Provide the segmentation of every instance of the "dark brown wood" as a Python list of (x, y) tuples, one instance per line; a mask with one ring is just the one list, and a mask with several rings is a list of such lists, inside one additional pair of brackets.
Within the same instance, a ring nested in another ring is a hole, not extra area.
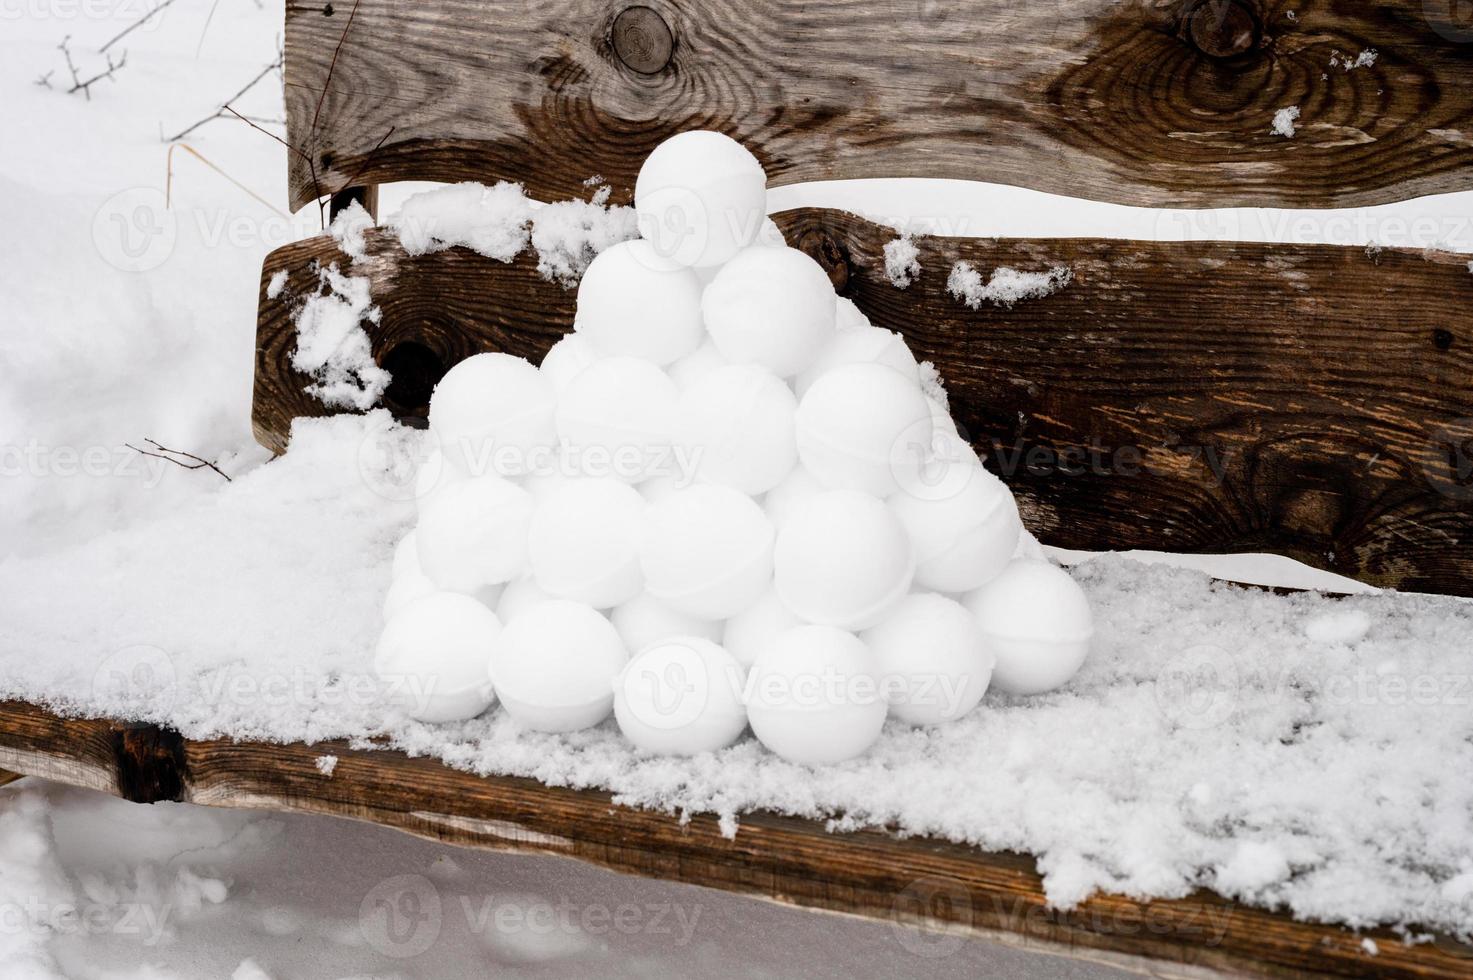
[[(1380, 586), (1454, 594), (1473, 594), (1473, 281), (1462, 255), (1322, 246), (1072, 240), (917, 239), (923, 271), (917, 284), (899, 291), (884, 278), (882, 247), (895, 233), (839, 211), (801, 210), (776, 216), (788, 239), (811, 252), (875, 322), (903, 333), (918, 356), (936, 363), (951, 393), (953, 414), (979, 450), (1013, 487), (1030, 527), (1048, 544), (1096, 550), (1140, 548), (1197, 553), (1271, 551)], [(458, 248), (409, 260), (392, 237), (376, 231), (354, 274), (369, 275), (384, 317), (372, 331), (376, 356), (406, 378), (386, 401), (404, 416), (423, 416), (433, 378), (470, 353), (500, 349), (536, 360), (572, 325), (575, 293), (540, 279), (528, 255), (507, 266)], [(349, 262), (322, 238), (289, 245), (268, 257), (263, 275), (254, 414), (257, 438), (277, 452), (284, 447), (291, 419), (327, 411), (304, 390), (308, 380), (291, 369), (293, 290), (313, 284), (312, 263)], [(986, 279), (998, 265), (1034, 272), (1068, 265), (1073, 280), (1048, 298), (970, 310), (946, 290), (947, 273), (959, 258), (973, 263)], [(264, 285), (278, 270), (289, 270), (288, 292), (273, 302)]]
[(370, 186), (351, 186), (331, 195), (329, 202), (329, 216), (333, 217), (357, 202), (376, 220), (378, 216), (378, 204), (379, 194), (377, 185)]
[[(363, 0), (345, 35), (350, 5), (289, 0), (286, 10), (286, 91), (293, 207), (352, 183), (517, 179), (545, 201), (581, 195), (585, 178), (598, 173), (627, 201), (641, 161), (661, 140), (680, 130), (714, 127), (744, 141), (760, 158), (774, 183), (857, 177), (952, 177), (1002, 182), (1073, 196), (1148, 206), (1363, 206), (1471, 187), (1473, 27), (1461, 4), (1418, 0), (972, 0), (723, 0), (545, 0)], [(1301, 107), (1296, 137), (1271, 134), (1277, 109)], [(1346, 71), (1344, 65), (1373, 47), (1375, 64)]]
[[(759, 813), (743, 816), (735, 839), (722, 837), (716, 819), (700, 815), (683, 824), (676, 816), (621, 807), (606, 793), (562, 789), (519, 778), (481, 778), (393, 751), (359, 751), (337, 741), (311, 746), (181, 740), (183, 782), (177, 799), (204, 805), (261, 808), (346, 816), (461, 845), (562, 855), (627, 873), (706, 886), (814, 908), (944, 929), (955, 935), (982, 934), (1091, 958), (1148, 958), (1156, 964), (1269, 977), (1451, 978), (1468, 976), (1473, 950), (1450, 939), (1410, 947), (1386, 930), (1369, 931), (1380, 951), (1372, 958), (1360, 946), (1362, 935), (1232, 903), (1204, 891), (1183, 899), (1142, 902), (1115, 895), (1097, 896), (1068, 912), (1048, 909), (1032, 858), (923, 839), (899, 839), (879, 832), (827, 833), (819, 823)], [(0, 702), (0, 764), (19, 772), (119, 793), (109, 742), (114, 726), (102, 720), (66, 720), (28, 703)], [(318, 757), (329, 752), (339, 759), (329, 776), (316, 767)]]
[(116, 762), (117, 794), (127, 800), (140, 804), (182, 800), (186, 778), (186, 766), (183, 741), (177, 733), (154, 725), (115, 725), (111, 733)]

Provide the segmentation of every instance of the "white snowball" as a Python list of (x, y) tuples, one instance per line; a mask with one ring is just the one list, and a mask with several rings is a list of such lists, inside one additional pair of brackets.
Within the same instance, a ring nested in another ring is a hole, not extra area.
[[(429, 498), (443, 487), (468, 477), (467, 471), (459, 466), (448, 465), (441, 449), (435, 448), (423, 461), (416, 472), (414, 493), (417, 511), (422, 512)], [(489, 463), (490, 453), (484, 461)]]
[(976, 618), (961, 604), (952, 599), (930, 593), (917, 593), (906, 596), (884, 621), (860, 635), (877, 659), (879, 670), (890, 691), (890, 715), (911, 725), (931, 725), (955, 720), (974, 709), (986, 691), (993, 667), (993, 658)]
[(756, 246), (743, 251), (721, 269), (703, 294), (702, 306), (705, 323), (718, 350), (730, 363), (758, 363), (781, 377), (788, 378), (808, 368), (834, 334), (837, 299), (826, 273), (812, 258), (797, 249)]
[(525, 611), (542, 602), (555, 598), (544, 590), (530, 577), (523, 577), (508, 583), (501, 594), (496, 609), (497, 615), (504, 624), (509, 624)]
[(679, 636), (698, 637), (714, 641), (720, 641), (723, 627), (720, 621), (691, 616), (676, 610), (646, 593), (641, 594), (611, 610), (610, 619), (630, 652), (636, 653), (656, 642)]
[(1093, 633), (1093, 616), (1085, 594), (1068, 573), (1047, 562), (1024, 558), (1012, 561), (1001, 573), (963, 601), (977, 619), (996, 660), (991, 684), (1005, 693), (1022, 695), (1041, 694), (1066, 684), (1074, 675), (1087, 657)]
[(652, 504), (660, 501), (673, 492), (689, 484), (692, 479), (666, 475), (654, 477), (640, 484), (638, 489), (646, 502)]
[(432, 393), (429, 410), (430, 427), (448, 463), (470, 476), (497, 474), (511, 477), (523, 473), (531, 456), (556, 444), (556, 432), (553, 422), (555, 394), (550, 383), (527, 360), (502, 353), (481, 353), (460, 361), (445, 374)]
[(551, 386), (556, 396), (560, 397), (573, 378), (596, 360), (599, 356), (592, 345), (586, 338), (575, 333), (566, 335), (552, 346), (544, 357), (539, 369), (541, 373)]
[(672, 364), (667, 371), (680, 390), (684, 391), (701, 382), (718, 368), (726, 366), (727, 362), (721, 355), (713, 343), (708, 339), (697, 350)]
[(645, 501), (634, 488), (613, 478), (571, 479), (551, 492), (534, 512), (529, 529), (528, 558), (536, 583), (551, 595), (581, 602), (599, 608), (607, 608), (632, 599), (644, 585), (639, 564), (639, 549)]
[(396, 546), (393, 558), (391, 575), (396, 579), (412, 571), (422, 573), (417, 551), (417, 535), (412, 528), (400, 540)]
[(882, 498), (914, 482), (933, 441), (933, 425), (926, 401), (915, 382), (894, 369), (875, 363), (852, 363), (835, 368), (816, 380), (801, 399), (796, 415), (796, 435), (799, 457), (818, 482), (828, 487), (861, 490)]
[(774, 586), (783, 603), (806, 621), (848, 629), (864, 629), (882, 620), (909, 590), (914, 570), (911, 546), (903, 526), (880, 500), (857, 491), (841, 490), (817, 494), (801, 504), (778, 533), (774, 553)]
[(462, 480), (447, 486), (427, 501), (417, 528), (417, 550), (424, 573), (441, 588), (470, 594), (485, 586), (507, 582), (521, 575), (526, 566), (528, 529), (533, 511), (533, 499), (527, 491), (495, 475)]
[(960, 439), (959, 431), (955, 421), (946, 406), (936, 399), (927, 394), (926, 399), (931, 415), (934, 433), (943, 434)]
[(655, 474), (653, 470), (662, 463), (667, 465), (679, 392), (672, 381), (658, 368), (643, 359), (626, 356), (613, 356), (597, 361), (578, 374), (565, 389), (556, 410), (556, 431), (572, 455), (575, 471), (586, 476), (614, 476), (634, 484)]
[(803, 625), (803, 621), (784, 605), (773, 588), (769, 588), (757, 601), (725, 622), (722, 643), (729, 653), (744, 667), (750, 667), (764, 650), (771, 646), (778, 635), (796, 626)]
[(1042, 561), (1048, 561), (1047, 555), (1038, 539), (1025, 528), (1020, 533), (1018, 543), (1013, 557), (1034, 559)]
[(878, 666), (872, 653), (856, 636), (833, 627), (808, 625), (786, 630), (756, 659), (749, 684), (748, 718), (755, 735), (768, 749), (790, 762), (812, 765), (834, 764), (856, 757), (866, 752), (880, 735), (888, 709), (879, 689)]
[(764, 512), (748, 497), (732, 488), (704, 484), (677, 490), (648, 508), (641, 562), (649, 593), (681, 612), (709, 619), (725, 619), (744, 609), (758, 598), (772, 580), (774, 531)]
[(917, 564), (914, 582), (919, 586), (942, 592), (959, 593), (976, 589), (1002, 571), (1016, 551), (1022, 526), (1015, 500), (1004, 483), (977, 463), (966, 468), (967, 479), (946, 481), (953, 485), (943, 494), (921, 494), (903, 490), (891, 496), (888, 502), (910, 536)]
[(920, 378), (917, 361), (900, 335), (894, 332), (870, 326), (838, 331), (809, 368), (795, 378), (794, 389), (801, 398), (820, 376), (844, 364), (863, 363), (882, 364), (892, 368), (908, 378), (919, 388)]
[(763, 503), (764, 508), (775, 528), (779, 531), (800, 504), (815, 495), (824, 492), (825, 488), (800, 464), (794, 467), (785, 479), (766, 494)]
[(674, 441), (695, 464), (699, 479), (728, 486), (752, 495), (762, 494), (783, 480), (796, 464), (794, 421), (797, 402), (788, 386), (770, 371), (755, 365), (733, 365), (717, 369), (680, 395)]
[(871, 327), (872, 323), (869, 319), (849, 297), (838, 297), (836, 315), (836, 329), (842, 332), (850, 329)]
[(639, 749), (657, 754), (686, 756), (719, 750), (733, 743), (747, 726), (742, 696), (746, 673), (733, 657), (718, 644), (700, 637), (675, 637), (654, 644), (634, 656), (614, 684), (614, 714), (623, 735)]
[(764, 218), (754, 243), (770, 247), (784, 247), (788, 244), (781, 230), (771, 218)]
[(401, 574), (394, 575), (382, 606), (382, 614), (385, 622), (390, 620), (408, 605), (416, 600), (440, 592), (435, 584), (416, 567)]
[(766, 176), (758, 160), (738, 142), (718, 132), (688, 131), (665, 140), (646, 159), (636, 180), (635, 204), (641, 236), (652, 243), (658, 253), (683, 266), (713, 266), (723, 264), (755, 238), (766, 214)]
[(528, 608), (506, 625), (492, 653), (490, 671), (503, 707), (523, 727), (545, 732), (569, 732), (597, 725), (612, 711), (612, 681), (626, 665), (629, 656), (613, 625), (590, 606), (554, 598)]
[(701, 310), (702, 284), (691, 270), (660, 255), (649, 241), (638, 239), (618, 243), (600, 252), (588, 266), (579, 285), (574, 329), (602, 356), (632, 355), (663, 366), (691, 353), (701, 345), (705, 335)]
[(424, 722), (446, 722), (472, 718), (482, 713), (496, 698), (487, 667), (503, 627), (496, 615), (476, 600), (456, 593), (440, 592), (412, 602), (386, 623), (374, 654), (374, 673), (392, 686), (391, 695), (404, 706), (411, 717)]

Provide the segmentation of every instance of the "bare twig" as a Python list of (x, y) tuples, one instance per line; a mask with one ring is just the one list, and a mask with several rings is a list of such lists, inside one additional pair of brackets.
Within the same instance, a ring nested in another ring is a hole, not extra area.
[(44, 73), (35, 80), (35, 84), (48, 88), (48, 89), (52, 88), (50, 81), (51, 77), (54, 73), (54, 69)]
[(115, 63), (111, 55), (107, 55), (106, 68), (91, 77), (84, 80), (72, 57), (69, 45), (70, 38), (68, 34), (57, 47), (63, 54), (72, 79), (72, 87), (67, 90), (67, 94), (74, 94), (80, 90), (90, 102), (90, 87), (102, 79), (112, 79), (117, 71), (124, 67), (126, 63), (127, 51), (123, 52)]
[[(145, 441), (158, 451), (147, 450), (125, 443), (127, 448), (146, 456), (162, 459), (188, 470), (207, 468), (212, 470), (229, 482), (233, 482), (231, 477), (222, 471), (215, 463), (191, 453), (169, 449), (149, 437)], [(188, 460), (193, 462), (183, 462)]]
[(318, 120), (330, 86), (340, 52), (357, 13), (361, 0), (354, 0), (353, 6), (337, 45), (334, 50), (325, 80), (317, 102), (309, 132), (309, 138), (315, 136)]
[(164, 9), (171, 5), (176, 0), (162, 0), (142, 16), (131, 24), (100, 47), (98, 52), (105, 53), (115, 43), (122, 38), (147, 22)]
[(231, 103), (245, 95), (263, 79), (273, 72), (281, 69), (284, 64), (284, 54), (280, 50), (276, 59), (265, 67), (239, 90), (227, 99), (212, 113), (206, 116), (172, 136), (165, 138), (164, 142), (172, 143), (183, 138), (209, 122), (225, 117), (229, 114), (233, 114), (248, 122), (252, 122), (251, 118), (243, 116), (231, 107)]

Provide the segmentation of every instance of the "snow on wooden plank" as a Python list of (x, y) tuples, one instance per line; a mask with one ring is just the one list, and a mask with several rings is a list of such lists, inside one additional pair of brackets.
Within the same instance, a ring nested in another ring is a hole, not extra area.
[[(1076, 549), (1145, 549), (1199, 553), (1273, 552), (1382, 587), (1464, 595), (1473, 591), (1473, 477), (1466, 464), (1473, 427), (1473, 282), (1464, 257), (1412, 250), (1281, 244), (1050, 239), (997, 240), (915, 237), (920, 276), (903, 291), (889, 281), (884, 250), (894, 230), (833, 210), (803, 209), (776, 216), (786, 238), (824, 263), (837, 287), (876, 323), (902, 333), (917, 356), (933, 361), (950, 393), (952, 414), (981, 454), (1017, 493), (1026, 521), (1045, 543)], [(375, 358), (395, 375), (383, 403), (401, 416), (424, 416), (433, 384), (448, 366), (480, 350), (502, 350), (537, 361), (572, 325), (575, 293), (538, 275), (536, 257), (525, 252), (508, 265), (460, 247), (409, 257), (391, 232), (373, 231), (364, 257), (353, 263), (328, 237), (299, 242), (271, 253), (262, 275), (254, 415), (257, 438), (279, 452), (293, 417), (326, 414), (290, 361), (296, 341), (292, 310), (318, 283), (315, 266), (333, 264), (370, 280), (381, 320), (367, 325)], [(961, 262), (977, 279), (970, 295), (954, 273)]]
[[(640, 163), (659, 142), (681, 129), (714, 128), (734, 136), (755, 152), (775, 184), (858, 177), (942, 177), (987, 180), (1090, 199), (1149, 206), (1348, 206), (1376, 204), (1472, 187), (1466, 143), (1473, 138), (1473, 94), (1463, 82), (1473, 56), (1458, 6), (1406, 0), (1361, 4), (1316, 0), (1284, 4), (1253, 0), (1081, 0), (1065, 3), (914, 0), (732, 0), (724, 3), (467, 0), (289, 2), (286, 13), (286, 88), (294, 207), (350, 186), (402, 180), (519, 180), (544, 201), (566, 197), (598, 173), (627, 201)], [(1276, 112), (1292, 104), (1303, 108), (1293, 140), (1275, 134)]]

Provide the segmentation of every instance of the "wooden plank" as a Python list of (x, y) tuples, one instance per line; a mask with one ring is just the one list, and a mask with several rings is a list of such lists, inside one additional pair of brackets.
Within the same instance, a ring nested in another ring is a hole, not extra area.
[[(1449, 939), (1410, 947), (1386, 929), (1366, 933), (1380, 944), (1377, 957), (1366, 955), (1359, 934), (1229, 902), (1204, 891), (1182, 899), (1143, 902), (1119, 896), (1100, 895), (1067, 912), (1048, 909), (1032, 858), (1017, 854), (990, 854), (933, 839), (900, 839), (879, 832), (827, 833), (819, 823), (767, 814), (745, 815), (734, 840), (723, 837), (714, 818), (698, 815), (685, 824), (673, 816), (619, 806), (605, 793), (553, 788), (527, 779), (478, 777), (394, 751), (355, 751), (343, 743), (272, 745), (224, 740), (190, 741), (154, 729), (146, 737), (151, 743), (176, 745), (182, 766), (170, 758), (145, 783), (156, 785), (180, 778), (173, 799), (207, 805), (259, 808), (347, 816), (459, 845), (562, 855), (627, 873), (717, 888), (817, 909), (928, 926), (931, 947), (973, 933), (1080, 956), (1146, 958), (1175, 976), (1205, 969), (1268, 977), (1348, 976), (1392, 978), (1466, 977), (1473, 966), (1473, 949)], [(65, 720), (35, 705), (0, 701), (0, 765), (28, 774), (100, 788), (131, 799), (137, 775), (120, 776), (110, 787), (76, 775), (120, 769), (110, 750), (121, 727), (101, 720)], [(327, 752), (339, 758), (330, 776), (317, 769), (316, 759)]]
[[(641, 161), (661, 139), (697, 127), (724, 130), (754, 149), (774, 183), (868, 177), (946, 177), (995, 181), (1091, 199), (1150, 206), (1366, 206), (1472, 186), (1473, 89), (1465, 83), (1473, 60), (1473, 28), (1461, 4), (1415, 0), (1060, 0), (1056, 2), (911, 0), (639, 0), (633, 4), (579, 0), (360, 0), (289, 0), (286, 9), (286, 90), (293, 208), (347, 186), (403, 180), (519, 180), (544, 201), (578, 195), (584, 179), (598, 173), (627, 201)], [(1298, 133), (1291, 139), (1271, 133), (1277, 110), (1300, 106)], [(1371, 48), (1375, 63), (1346, 69)]]
[[(1473, 282), (1464, 257), (1412, 251), (1288, 245), (1067, 240), (918, 239), (923, 276), (901, 291), (884, 277), (882, 247), (895, 233), (840, 211), (801, 210), (776, 216), (788, 238), (827, 264), (840, 289), (880, 324), (902, 332), (918, 355), (936, 363), (951, 393), (953, 414), (980, 451), (1014, 488), (1029, 524), (1047, 544), (1094, 550), (1141, 548), (1194, 553), (1273, 552), (1380, 586), (1454, 594), (1473, 594), (1473, 446)], [(575, 293), (539, 279), (528, 255), (507, 266), (458, 248), (409, 260), (391, 236), (376, 231), (354, 274), (369, 275), (384, 317), (372, 331), (376, 356), (401, 376), (386, 401), (399, 413), (423, 415), (432, 383), (451, 364), (478, 350), (503, 350), (537, 360), (572, 324)], [(290, 364), (292, 295), (316, 282), (312, 263), (348, 262), (328, 239), (312, 239), (272, 252), (263, 270), (254, 413), (257, 438), (276, 451), (284, 447), (292, 417), (325, 414)], [(1000, 265), (1036, 272), (1067, 265), (1070, 283), (1047, 298), (970, 310), (946, 291), (948, 271), (963, 258), (987, 277)], [(288, 269), (288, 295), (267, 300), (266, 282)]]

